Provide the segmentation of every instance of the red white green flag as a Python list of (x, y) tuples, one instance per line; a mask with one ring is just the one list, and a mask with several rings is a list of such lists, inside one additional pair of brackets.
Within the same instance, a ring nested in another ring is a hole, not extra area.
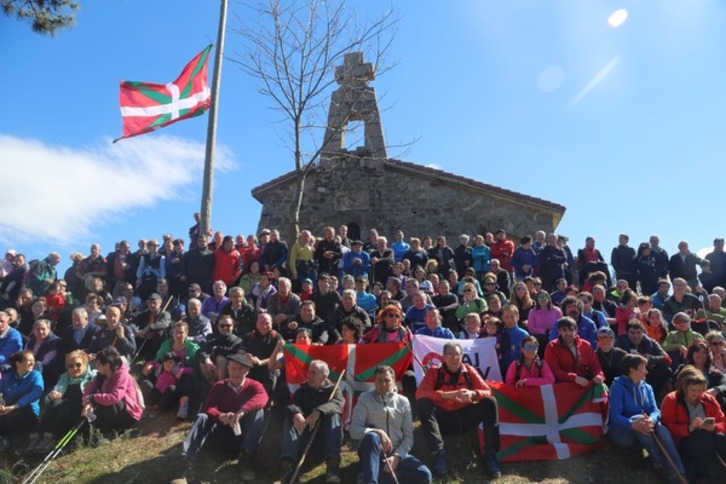
[(404, 343), (382, 343), (380, 344), (345, 344), (320, 346), (312, 345), (285, 344), (283, 349), (286, 375), (286, 379), (291, 392), (295, 391), (299, 385), (307, 380), (307, 369), (310, 362), (316, 358), (324, 361), (330, 366), (330, 373), (329, 378), (333, 381), (337, 380), (342, 370), (346, 370), (345, 379), (341, 386), (346, 400), (343, 418), (346, 427), (349, 426), (353, 408), (359, 394), (373, 389), (374, 371), (377, 366), (382, 365), (392, 366), (398, 382), (411, 364), (412, 355)]
[[(504, 461), (560, 460), (595, 450), (603, 444), (603, 427), (608, 412), (606, 389), (605, 385), (592, 385), (584, 389), (572, 383), (560, 383), (538, 387), (524, 387), (516, 388), (512, 385), (488, 381), (499, 408), (500, 450), (498, 454), (499, 458)], [(479, 433), (480, 443), (485, 446), (481, 427)]]
[(185, 119), (201, 115), (210, 107), (211, 95), (207, 80), (207, 61), (212, 45), (210, 44), (187, 64), (178, 78), (174, 81), (165, 85), (132, 81), (122, 81), (120, 85), (120, 107), (123, 120), (123, 136), (113, 141), (146, 133)]

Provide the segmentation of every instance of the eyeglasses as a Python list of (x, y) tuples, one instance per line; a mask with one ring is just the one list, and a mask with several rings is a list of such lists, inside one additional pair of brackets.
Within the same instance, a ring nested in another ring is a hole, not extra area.
[(231, 324), (219, 324), (218, 327), (221, 328), (231, 328), (234, 326)]
[(387, 317), (400, 318), (400, 315), (399, 315), (395, 313), (387, 313), (383, 316)]
[(536, 345), (524, 345), (523, 348), (526, 351), (536, 351), (538, 350), (538, 346)]
[(78, 369), (82, 368), (83, 364), (79, 362), (77, 363), (69, 364), (67, 368), (70, 369)]
[(473, 292), (473, 289), (467, 288), (469, 289), (464, 289), (463, 292)]

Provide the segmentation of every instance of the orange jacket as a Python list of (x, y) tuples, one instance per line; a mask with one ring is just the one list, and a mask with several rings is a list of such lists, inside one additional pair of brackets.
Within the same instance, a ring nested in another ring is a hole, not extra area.
[[(690, 432), (688, 428), (690, 421), (688, 411), (685, 403), (678, 395), (678, 391), (673, 391), (664, 398), (661, 405), (661, 422), (666, 425), (677, 444), (681, 439), (689, 436)], [(704, 392), (700, 398), (706, 417), (715, 417), (716, 427), (715, 432), (726, 433), (726, 418), (716, 398), (709, 394)]]
[(443, 398), (443, 393), (464, 388), (476, 391), (476, 401), (480, 401), (485, 398), (491, 395), (490, 389), (477, 370), (477, 369), (467, 364), (462, 363), (462, 368), (461, 372), (452, 384), (452, 380), (456, 377), (444, 369), (445, 364), (440, 367), (429, 368), (424, 377), (416, 392), (416, 399), (429, 398), (439, 408), (445, 411), (457, 410), (472, 404)]

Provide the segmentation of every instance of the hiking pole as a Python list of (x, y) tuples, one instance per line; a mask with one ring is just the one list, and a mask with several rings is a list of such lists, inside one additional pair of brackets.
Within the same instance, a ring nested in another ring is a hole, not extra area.
[[(139, 355), (141, 355), (143, 349), (150, 338), (145, 337), (142, 343), (133, 356), (131, 362), (129, 363), (129, 367), (132, 367)], [(170, 295), (167, 301), (164, 306), (158, 314), (165, 312), (173, 298), (174, 297)], [(115, 345), (115, 340), (114, 343)]]
[(657, 436), (654, 430), (650, 430), (650, 434), (655, 441), (663, 455), (665, 456), (668, 462), (672, 468), (675, 472), (679, 480), (683, 484), (688, 484), (687, 481), (675, 464), (670, 456)]
[(387, 455), (384, 452), (383, 459), (385, 462), (388, 469), (394, 482), (394, 484), (399, 484), (399, 482), (395, 473), (395, 471), (392, 466), (392, 465), (388, 459)]
[(82, 419), (79, 423), (65, 434), (43, 460), (25, 479), (21, 484), (34, 484), (45, 470), (49, 467), (55, 457), (57, 457), (64, 448), (77, 433), (86, 421), (86, 419)]
[(722, 466), (726, 469), (726, 463), (723, 459), (719, 454), (717, 451), (715, 454), (718, 460)]
[(419, 358), (416, 356), (410, 343), (406, 342), (404, 342), (405, 345), (413, 357), (415, 361), (420, 367), (423, 373), (427, 372), (425, 367)]
[[(317, 432), (320, 427), (317, 423), (311, 431), (311, 434), (303, 453), (300, 458), (296, 467), (293, 474), (288, 482), (294, 483), (304, 463), (308, 453), (315, 439)], [(329, 403), (334, 397), (335, 393), (336, 393), (345, 374), (346, 370), (344, 368), (340, 374), (338, 379), (328, 399)]]

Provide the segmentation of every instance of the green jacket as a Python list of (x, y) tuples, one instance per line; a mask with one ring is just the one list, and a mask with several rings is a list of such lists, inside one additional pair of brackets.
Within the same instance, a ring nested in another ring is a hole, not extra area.
[[(196, 364), (196, 355), (200, 348), (198, 344), (186, 337), (184, 344), (185, 344), (185, 358), (184, 367), (194, 367)], [(172, 350), (173, 338), (166, 339), (168, 340), (163, 341), (156, 355), (155, 360), (160, 363), (162, 362), (164, 355)]]
[(668, 352), (678, 351), (679, 346), (683, 346), (687, 348), (696, 340), (703, 339), (703, 336), (699, 333), (695, 332), (690, 328), (685, 332), (676, 330), (669, 332), (663, 345), (663, 349)]

